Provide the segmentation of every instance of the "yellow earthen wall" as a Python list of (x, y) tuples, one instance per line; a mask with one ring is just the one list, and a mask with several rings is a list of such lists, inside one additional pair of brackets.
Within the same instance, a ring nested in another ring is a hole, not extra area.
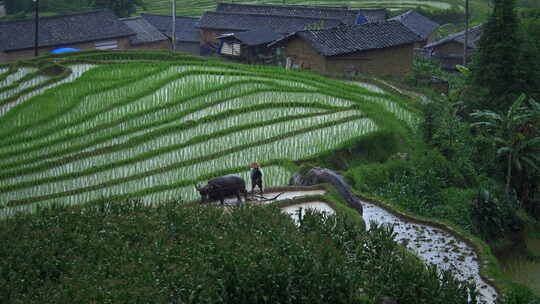
[(388, 48), (359, 52), (348, 55), (328, 57), (326, 59), (326, 72), (336, 74), (345, 73), (352, 70), (364, 74), (368, 74), (380, 76), (384, 76), (403, 77), (412, 70), (413, 58), (413, 44), (407, 44)]
[(290, 57), (293, 64), (297, 64), (301, 69), (312, 70), (316, 70), (322, 72), (326, 72), (325, 58), (316, 52), (311, 45), (304, 40), (299, 38), (289, 40), (284, 52), (285, 57)]

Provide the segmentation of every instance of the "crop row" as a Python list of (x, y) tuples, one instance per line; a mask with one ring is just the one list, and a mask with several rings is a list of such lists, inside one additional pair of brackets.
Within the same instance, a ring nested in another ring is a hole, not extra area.
[[(105, 181), (101, 179), (93, 180), (89, 178), (81, 180), (82, 184), (63, 184), (63, 191), (48, 195), (42, 193), (51, 193), (47, 183), (41, 186), (24, 188), (17, 195), (12, 197), (8, 205), (13, 206), (43, 201), (66, 200), (66, 202), (80, 203), (98, 200), (104, 195), (103, 189), (116, 194), (118, 198), (137, 197), (193, 184), (197, 176), (207, 175), (217, 171), (244, 166), (254, 160), (263, 162), (278, 158), (291, 159), (302, 159), (311, 157), (336, 148), (346, 144), (351, 140), (376, 129), (375, 125), (367, 119), (359, 119), (359, 117), (351, 117), (339, 121), (323, 124), (261, 140), (244, 145), (228, 149), (196, 159), (164, 166), (157, 170), (149, 171), (133, 166), (127, 167), (134, 172), (138, 173), (127, 178)], [(94, 184), (91, 186), (84, 186), (88, 184)]]
[[(100, 115), (95, 114), (91, 115), (96, 118), (95, 125), (91, 122), (86, 128), (79, 131), (75, 128), (64, 128), (58, 133), (60, 136), (56, 138), (30, 142), (29, 146), (2, 153), (0, 154), (4, 160), (14, 156), (26, 155), (32, 151), (37, 151), (40, 149), (50, 147), (58, 143), (64, 143), (68, 140), (76, 139), (91, 135), (95, 138), (94, 133), (101, 131), (106, 131), (109, 136), (117, 125), (123, 129), (123, 134), (114, 134), (117, 136), (122, 136), (129, 132), (124, 131), (130, 128), (136, 131), (145, 130), (168, 123), (178, 122), (178, 120), (187, 115), (213, 105), (218, 105), (227, 101), (227, 94), (234, 93), (223, 91), (222, 89), (247, 82), (243, 81), (224, 85), (215, 89), (208, 90), (194, 98), (190, 96), (178, 99), (174, 102), (167, 103), (162, 106), (156, 106), (140, 111), (129, 111), (129, 109), (121, 110), (124, 115), (117, 113), (115, 122), (100, 124)], [(254, 93), (261, 84), (254, 84), (237, 89), (238, 92), (235, 99), (242, 101), (237, 97), (246, 96), (250, 93)], [(208, 93), (213, 91), (213, 95)], [(218, 98), (213, 101), (212, 98)], [(239, 107), (242, 104), (237, 103)]]
[[(313, 104), (293, 103), (289, 104), (269, 103), (254, 105), (244, 109), (226, 111), (194, 121), (187, 121), (183, 123), (162, 128), (123, 140), (116, 137), (112, 137), (108, 146), (92, 146), (92, 150), (43, 163), (37, 163), (38, 158), (30, 159), (28, 164), (30, 167), (15, 170), (7, 171), (1, 174), (1, 178), (8, 178), (14, 176), (20, 176), (31, 173), (35, 173), (45, 169), (52, 168), (72, 162), (109, 153), (115, 153), (132, 147), (150, 142), (167, 142), (170, 138), (174, 138), (176, 143), (182, 143), (191, 137), (218, 132), (224, 128), (244, 128), (242, 124), (268, 121), (272, 113), (281, 113), (281, 118), (277, 116), (270, 118), (277, 119), (282, 119), (286, 116), (295, 112), (302, 113), (318, 112), (321, 110), (332, 108), (328, 106)], [(305, 111), (310, 108), (312, 111)]]
[[(38, 152), (41, 147), (49, 149), (57, 143), (64, 143), (68, 140), (80, 140), (86, 136), (92, 135), (98, 131), (104, 129), (99, 126), (106, 126), (109, 134), (115, 126), (121, 126), (125, 129), (129, 125), (138, 126), (139, 131), (143, 124), (145, 130), (152, 127), (147, 124), (153, 117), (160, 122), (157, 124), (163, 124), (166, 119), (171, 116), (176, 117), (171, 123), (177, 123), (178, 118), (183, 116), (187, 119), (198, 119), (204, 114), (223, 111), (233, 108), (241, 107), (247, 103), (271, 102), (279, 98), (284, 102), (296, 102), (300, 100), (310, 100), (315, 103), (319, 102), (339, 106), (350, 106), (351, 102), (332, 97), (310, 93), (300, 94), (292, 92), (287, 87), (282, 87), (281, 92), (274, 89), (272, 93), (266, 93), (263, 101), (259, 98), (251, 98), (247, 101), (238, 94), (236, 99), (230, 102), (218, 103), (210, 108), (189, 114), (188, 108), (195, 109), (202, 104), (208, 104), (210, 97), (219, 99), (230, 93), (224, 90), (207, 89), (202, 92), (197, 92), (197, 98), (186, 97), (180, 98), (176, 97), (176, 101), (164, 102), (162, 107), (149, 96), (130, 103), (120, 102), (125, 104), (105, 113), (97, 112), (90, 114), (82, 120), (64, 124), (62, 129), (54, 133), (55, 137), (43, 137), (38, 141), (32, 141), (26, 146), (5, 147), (7, 151), (0, 154), (5, 161), (12, 156), (28, 155), (31, 151)], [(255, 87), (263, 85), (263, 81), (259, 81), (249, 87)], [(278, 84), (270, 82), (274, 87)], [(215, 93), (207, 94), (210, 90)], [(112, 118), (109, 122), (106, 117)], [(288, 92), (288, 96), (282, 94)], [(88, 119), (90, 115), (93, 119)], [(85, 109), (82, 106), (78, 108)], [(242, 91), (237, 89), (234, 91)]]
[[(223, 75), (212, 76), (203, 71), (191, 70), (187, 72), (177, 74), (164, 79), (160, 79), (153, 85), (147, 77), (141, 78), (140, 83), (125, 83), (125, 85), (113, 91), (99, 90), (104, 92), (97, 95), (90, 95), (77, 102), (69, 107), (67, 112), (61, 113), (41, 124), (35, 124), (33, 128), (26, 128), (16, 134), (22, 134), (17, 138), (12, 138), (4, 144), (12, 146), (20, 142), (32, 141), (36, 139), (42, 139), (58, 130), (73, 129), (73, 127), (82, 122), (98, 117), (102, 119), (103, 115), (131, 103), (137, 103), (142, 105), (142, 107), (149, 107), (148, 112), (153, 111), (158, 108), (167, 103), (171, 103), (174, 98), (179, 99), (185, 99), (204, 94), (209, 89), (215, 85), (209, 80), (216, 80), (217, 83), (226, 79)], [(192, 81), (184, 85), (175, 80), (184, 78), (190, 74), (200, 75), (193, 77)], [(61, 97), (68, 100), (73, 100), (72, 95), (68, 92)], [(256, 79), (248, 79), (253, 82), (263, 82)], [(78, 93), (80, 90), (76, 87), (72, 89)], [(109, 115), (115, 118), (117, 113), (113, 113)], [(231, 82), (236, 80), (228, 77)], [(50, 128), (44, 126), (53, 124)], [(132, 109), (125, 109), (123, 111), (129, 111)], [(92, 112), (91, 110), (97, 108), (97, 110)], [(197, 88), (202, 89), (197, 92)], [(185, 93), (190, 93), (187, 97)], [(225, 72), (218, 72), (221, 74)], [(33, 115), (40, 115), (35, 113)]]
[[(136, 116), (131, 115), (121, 120), (115, 125), (105, 125), (100, 128), (97, 126), (90, 130), (79, 132), (72, 132), (68, 129), (58, 133), (58, 136), (48, 141), (30, 142), (28, 146), (13, 152), (0, 153), (5, 161), (2, 168), (6, 169), (23, 165), (27, 162), (33, 162), (67, 156), (67, 154), (84, 152), (97, 148), (110, 146), (112, 142), (116, 144), (128, 141), (134, 137), (139, 137), (145, 134), (168, 125), (177, 125), (183, 117), (193, 112), (216, 103), (225, 102), (230, 99), (242, 96), (247, 96), (252, 93), (256, 92), (256, 89), (250, 89), (246, 84), (235, 85), (226, 90), (217, 90), (212, 93), (201, 96), (194, 99), (189, 99), (183, 100), (175, 107), (177, 111), (173, 111), (166, 108), (156, 113), (146, 113)], [(207, 106), (203, 103), (198, 107), (189, 107), (192, 101), (197, 99), (203, 99), (208, 101)], [(238, 95), (226, 96), (229, 94), (234, 94), (231, 88), (237, 88)], [(19, 161), (14, 161), (13, 158), (20, 159)]]
[[(406, 125), (413, 126), (417, 117), (416, 110), (404, 101), (383, 91), (342, 82), (303, 72), (288, 72), (272, 67), (257, 66), (251, 67), (211, 61), (183, 59), (169, 64), (124, 60), (149, 55), (118, 52), (104, 54), (86, 52), (61, 59), (72, 64), (95, 63), (109, 56), (115, 61), (91, 69), (75, 81), (48, 91), (16, 106), (0, 118), (0, 205), (4, 213), (57, 201), (72, 204), (96, 202), (106, 197), (119, 199), (138, 198), (165, 200), (179, 196), (194, 198), (193, 183), (224, 173), (247, 172), (247, 164), (255, 160), (269, 166), (276, 159), (296, 160), (309, 158), (345, 146), (380, 127), (398, 131)], [(271, 180), (273, 171), (266, 171), (266, 179)], [(171, 56), (155, 52), (156, 56)]]
[(1, 81), (0, 82), (0, 88), (11, 86), (14, 83), (16, 83), (26, 75), (37, 71), (37, 69), (28, 67), (22, 67), (17, 69), (12, 72), (8, 72), (8, 70), (7, 70), (3, 73), (10, 73)]
[[(236, 126), (227, 129), (217, 130), (209, 134), (201, 134), (193, 136), (188, 140), (181, 139), (169, 145), (160, 138), (155, 141), (145, 142), (133, 145), (129, 149), (116, 153), (99, 154), (93, 157), (83, 159), (58, 167), (48, 170), (36, 172), (29, 176), (15, 176), (11, 179), (6, 181), (0, 188), (0, 192), (6, 194), (10, 191), (26, 187), (78, 178), (82, 181), (88, 176), (94, 176), (101, 180), (107, 180), (124, 178), (128, 176), (121, 169), (127, 166), (142, 168), (146, 171), (158, 170), (166, 165), (182, 161), (186, 162), (220, 152), (225, 149), (248, 145), (253, 142), (275, 137), (284, 134), (301, 130), (313, 125), (326, 123), (352, 116), (357, 111), (346, 111), (332, 114), (320, 113), (313, 113), (285, 116), (281, 116), (275, 119)], [(177, 133), (180, 138), (185, 132)]]
[[(137, 128), (142, 131), (125, 135), (125, 131), (122, 135), (111, 131), (103, 136), (107, 138), (98, 144), (94, 141), (88, 142), (83, 141), (79, 144), (78, 140), (68, 142), (64, 151), (57, 151), (52, 154), (30, 157), (26, 154), (17, 162), (6, 163), (4, 168), (12, 168), (16, 166), (27, 166), (27, 168), (1, 172), (0, 177), (17, 176), (37, 171), (43, 168), (52, 168), (60, 164), (104, 153), (111, 153), (150, 141), (174, 138), (179, 141), (177, 133), (181, 131), (191, 134), (206, 134), (234, 126), (239, 126), (248, 122), (262, 121), (275, 117), (270, 113), (278, 113), (275, 111), (282, 111), (283, 116), (300, 111), (304, 112), (308, 109), (314, 111), (346, 109), (322, 103), (313, 102), (309, 103), (292, 101), (284, 102), (278, 99), (266, 98), (260, 98), (265, 96), (260, 94), (248, 95), (252, 103), (245, 103), (246, 99), (231, 99), (225, 103), (237, 103), (236, 107), (212, 113), (208, 111), (207, 116), (200, 116), (196, 120), (190, 119), (190, 113), (198, 113), (187, 111), (177, 113), (178, 119), (173, 123), (168, 123), (143, 129)], [(152, 124), (142, 121), (139, 127)], [(72, 155), (66, 155), (74, 151), (81, 151)], [(286, 110), (279, 110), (281, 108), (286, 108)], [(83, 150), (80, 148), (89, 147)]]
[[(30, 102), (25, 102), (6, 114), (0, 122), (2, 127), (2, 135), (14, 133), (18, 135), (14, 138), (10, 138), (10, 142), (17, 142), (17, 138), (23, 136), (28, 132), (32, 133), (47, 128), (41, 128), (59, 116), (67, 113), (77, 105), (83, 97), (116, 87), (120, 86), (123, 84), (128, 85), (134, 81), (134, 77), (125, 77), (120, 79), (98, 82), (94, 82), (92, 77), (97, 69), (92, 69), (85, 73), (80, 77), (79, 81), (68, 83), (58, 89), (48, 91), (38, 96)], [(147, 75), (155, 72), (156, 67), (144, 66), (139, 69)]]
[(47, 90), (60, 85), (66, 83), (72, 82), (81, 76), (85, 72), (92, 68), (94, 65), (84, 65), (80, 64), (82, 65), (69, 66), (67, 71), (60, 75), (52, 77), (34, 86), (31, 86), (21, 90), (17, 93), (6, 99), (6, 103), (0, 106), (0, 117), (4, 116), (7, 113), (13, 108), (18, 105), (28, 100), (33, 97), (41, 94)]
[[(123, 195), (126, 198), (140, 199), (143, 203), (151, 205), (174, 200), (186, 202), (200, 198), (194, 186), (198, 181), (194, 181), (186, 182), (184, 186), (177, 186), (169, 187), (162, 191), (138, 195), (133, 194)], [(66, 198), (61, 201), (55, 200), (3, 208), (0, 205), (0, 219), (13, 217), (17, 213), (28, 213), (35, 212), (37, 207), (43, 208), (55, 203), (62, 202), (67, 205), (76, 205), (80, 204), (79, 199), (84, 199), (84, 196)], [(263, 167), (264, 177), (264, 187), (278, 186), (287, 184), (292, 173), (278, 164), (272, 164)], [(243, 177), (244, 180), (249, 181), (249, 172), (246, 166), (239, 168), (234, 168), (231, 170), (227, 170), (222, 174), (237, 174)], [(119, 199), (123, 199), (117, 193), (111, 192), (114, 190), (109, 189), (105, 189), (102, 194), (102, 198), (110, 198), (115, 196)], [(251, 188), (251, 183), (247, 182), (246, 187), (249, 191)], [(202, 179), (199, 184), (205, 183)]]

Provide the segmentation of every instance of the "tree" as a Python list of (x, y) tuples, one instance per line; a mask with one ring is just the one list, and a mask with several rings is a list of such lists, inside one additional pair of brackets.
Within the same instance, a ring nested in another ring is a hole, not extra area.
[(33, 7), (33, 3), (32, 0), (28, 0), (24, 1), (20, 0), (4, 0), (4, 2), (7, 14), (27, 13), (32, 11)]
[(479, 43), (479, 49), (473, 70), (475, 74), (473, 78), (475, 86), (488, 89), (488, 96), (484, 99), (491, 104), (484, 104), (483, 107), (505, 112), (510, 106), (509, 101), (515, 99), (521, 92), (517, 75), (520, 52), (521, 41), (518, 30), (519, 26), (519, 21), (515, 12), (515, 0), (494, 0), (494, 7), (493, 12), (488, 21), (483, 28), (483, 33)]
[(506, 164), (505, 183), (505, 193), (508, 198), (510, 196), (512, 179), (517, 181), (518, 196), (523, 201), (529, 200), (529, 180), (532, 174), (540, 172), (540, 135), (538, 128), (538, 122), (540, 115), (540, 105), (531, 99), (528, 106), (524, 104), (526, 97), (523, 93), (510, 107), (506, 113), (502, 115), (492, 111), (476, 111), (471, 114), (472, 117), (480, 120), (472, 125), (487, 128), (489, 133), (488, 137), (497, 148), (497, 155), (505, 160)]
[(129, 16), (135, 12), (137, 6), (144, 7), (144, 0), (95, 0), (94, 4), (95, 8), (107, 8), (112, 10), (117, 16), (121, 17), (125, 17)]

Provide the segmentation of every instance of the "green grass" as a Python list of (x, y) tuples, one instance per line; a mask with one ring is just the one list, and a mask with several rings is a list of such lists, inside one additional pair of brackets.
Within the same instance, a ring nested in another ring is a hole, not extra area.
[[(197, 197), (192, 185), (214, 176), (230, 173), (246, 173), (250, 162), (257, 161), (269, 167), (266, 186), (284, 184), (291, 172), (281, 166), (285, 162), (315, 158), (337, 149), (345, 148), (378, 130), (403, 135), (416, 126), (420, 115), (411, 102), (389, 94), (303, 72), (292, 72), (273, 67), (235, 65), (184, 57), (164, 52), (85, 52), (54, 59), (77, 70), (88, 70), (77, 78), (42, 92), (27, 100), (15, 103), (0, 118), (0, 210), (6, 217), (18, 211), (32, 211), (39, 205), (49, 205), (55, 202), (70, 204), (95, 203), (107, 198), (161, 201), (181, 197), (189, 201)], [(169, 63), (149, 60), (153, 56), (160, 60), (169, 55), (174, 56)], [(11, 75), (21, 75), (29, 70), (11, 69)]]

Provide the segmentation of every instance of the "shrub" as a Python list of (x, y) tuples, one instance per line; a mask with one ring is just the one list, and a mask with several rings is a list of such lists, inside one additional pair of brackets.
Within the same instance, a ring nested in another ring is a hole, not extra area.
[(107, 202), (76, 210), (62, 207), (41, 210), (36, 216), (23, 216), (0, 223), (0, 234), (3, 244), (0, 248), (0, 303), (130, 303), (134, 302), (157, 303), (373, 303), (382, 295), (397, 299), (401, 303), (467, 303), (468, 285), (455, 280), (447, 271), (440, 274), (432, 267), (428, 268), (415, 257), (407, 253), (392, 240), (392, 230), (375, 226), (368, 232), (344, 215), (330, 216), (307, 212), (299, 228), (277, 208), (251, 207), (236, 208), (228, 212), (208, 206), (185, 207), (175, 202), (152, 207), (136, 202)]
[(472, 205), (471, 215), (473, 222), (473, 228), (475, 233), (486, 239), (493, 239), (503, 234), (520, 230), (522, 223), (515, 210), (518, 209), (518, 205), (515, 200), (500, 200), (494, 197), (489, 190), (481, 189), (478, 194)]

